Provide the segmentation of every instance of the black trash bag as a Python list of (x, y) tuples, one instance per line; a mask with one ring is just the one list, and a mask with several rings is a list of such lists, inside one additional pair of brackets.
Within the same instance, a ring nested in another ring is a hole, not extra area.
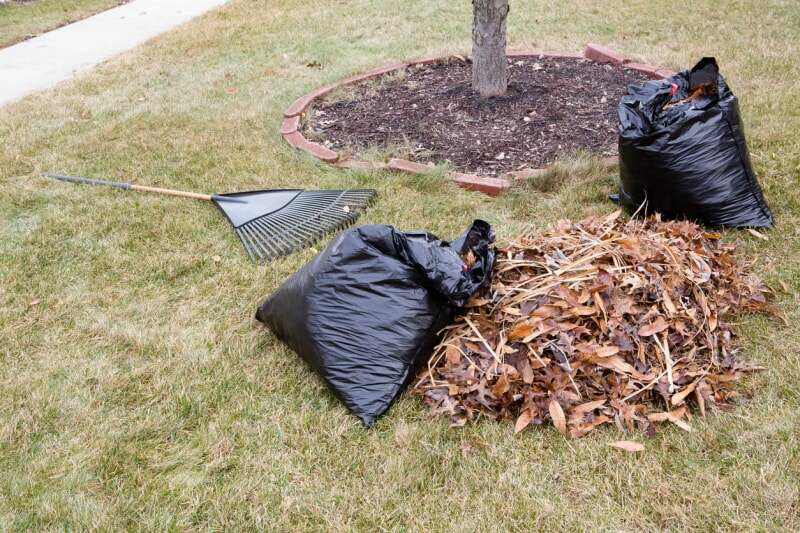
[(629, 86), (627, 95), (622, 98), (618, 108), (619, 120), (620, 202), (633, 212), (643, 205), (648, 212), (659, 212), (667, 218), (692, 219), (713, 227), (772, 227), (773, 219), (751, 165), (736, 97), (719, 74), (715, 58), (704, 58), (691, 70), (682, 72), (668, 79)]
[[(457, 310), (490, 279), (494, 260), (493, 233), (488, 223), (477, 219), (469, 229), (450, 245), (427, 233), (403, 233), (388, 225), (368, 225), (345, 231), (323, 251), (290, 278), (259, 307), (256, 317), (305, 360), (324, 380), (337, 397), (369, 427), (387, 410), (412, 378), (438, 341), (438, 332), (452, 321)], [(459, 255), (465, 255), (473, 266), (468, 267)]]

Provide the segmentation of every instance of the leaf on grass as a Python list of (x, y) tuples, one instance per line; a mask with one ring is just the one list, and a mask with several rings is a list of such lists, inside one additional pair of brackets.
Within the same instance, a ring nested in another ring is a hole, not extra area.
[(622, 440), (609, 443), (609, 446), (631, 453), (643, 452), (645, 448), (644, 445), (638, 442)]
[(570, 438), (577, 438), (581, 437), (585, 435), (599, 426), (606, 423), (610, 422), (612, 420), (607, 416), (601, 415), (596, 417), (590, 422), (583, 424), (578, 425), (570, 429)]
[(550, 415), (552, 419), (554, 425), (559, 432), (560, 433), (565, 436), (567, 435), (566, 425), (566, 421), (564, 413), (562, 408), (558, 402), (554, 399), (549, 402), (548, 409)]
[(685, 406), (670, 412), (651, 413), (646, 416), (652, 422), (660, 422), (669, 421), (685, 431), (691, 432), (691, 428), (688, 423), (681, 419), (686, 412)]
[(701, 390), (700, 386), (695, 388), (695, 395), (699, 410), (702, 417), (705, 418), (706, 414), (705, 403), (705, 399)]
[(683, 430), (687, 432), (691, 432), (692, 430), (690, 425), (685, 421), (678, 419), (670, 419), (670, 423), (671, 422), (676, 425)]
[(450, 426), (452, 428), (461, 427), (465, 426), (467, 422), (467, 418), (462, 416), (458, 417), (456, 417), (452, 419)]
[(747, 231), (752, 235), (756, 237), (765, 241), (768, 241), (769, 239), (767, 236), (760, 232), (754, 229), (748, 227)]
[(530, 409), (525, 409), (520, 415), (517, 419), (515, 426), (514, 433), (517, 434), (526, 428), (531, 422), (533, 417)]

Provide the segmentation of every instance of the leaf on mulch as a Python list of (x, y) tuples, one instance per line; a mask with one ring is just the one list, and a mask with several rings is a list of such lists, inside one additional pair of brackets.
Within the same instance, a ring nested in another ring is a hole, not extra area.
[[(613, 424), (623, 431), (639, 430), (650, 437), (658, 424), (669, 423), (689, 432), (693, 407), (703, 416), (710, 410), (727, 408), (738, 396), (734, 383), (745, 374), (762, 368), (740, 362), (734, 333), (725, 318), (748, 312), (778, 313), (768, 301), (769, 289), (734, 256), (734, 245), (722, 242), (719, 236), (688, 222), (663, 222), (658, 218), (623, 222), (618, 213), (579, 222), (561, 221), (543, 235), (523, 235), (499, 250), (491, 287), (468, 303), (467, 312), (450, 327), (413, 388), (437, 414), (447, 414), (455, 427), (481, 416), (515, 422), (515, 432), (550, 421), (562, 434), (576, 439), (605, 424)], [(615, 446), (630, 452), (637, 446), (620, 442)]]

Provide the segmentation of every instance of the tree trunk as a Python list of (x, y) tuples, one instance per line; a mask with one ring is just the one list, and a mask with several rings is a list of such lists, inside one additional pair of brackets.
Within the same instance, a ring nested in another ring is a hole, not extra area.
[(473, 22), (472, 85), (474, 90), (479, 93), (482, 98), (504, 95), (507, 89), (506, 27), (506, 21), (509, 10), (508, 0), (473, 0)]

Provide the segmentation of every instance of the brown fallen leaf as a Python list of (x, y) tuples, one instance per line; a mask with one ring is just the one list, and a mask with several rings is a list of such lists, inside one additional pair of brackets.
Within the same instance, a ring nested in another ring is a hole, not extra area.
[(688, 423), (681, 419), (686, 412), (685, 406), (670, 412), (653, 413), (646, 416), (652, 422), (660, 422), (669, 421), (685, 431), (690, 432), (692, 431)]
[(627, 374), (639, 380), (647, 380), (652, 379), (650, 375), (640, 373), (630, 364), (626, 362), (619, 356), (612, 356), (607, 358), (597, 358), (594, 362), (599, 366), (613, 370), (621, 374)]
[(694, 382), (680, 391), (675, 394), (671, 397), (670, 402), (673, 406), (677, 406), (684, 402), (684, 401), (695, 389), (699, 380)]
[(609, 357), (619, 353), (620, 349), (618, 346), (603, 346), (598, 349), (595, 353), (598, 357)]
[(639, 335), (645, 337), (654, 335), (663, 331), (669, 328), (669, 325), (666, 321), (662, 316), (658, 316), (655, 321), (647, 325), (641, 327), (638, 332)]
[(562, 408), (559, 403), (555, 400), (551, 400), (549, 403), (548, 408), (549, 413), (552, 419), (553, 423), (556, 428), (563, 436), (567, 435), (566, 425), (566, 421), (564, 413)]
[(678, 419), (672, 419), (671, 417), (670, 422), (671, 422), (683, 430), (687, 432), (691, 432), (692, 430), (690, 425), (686, 422), (682, 420)]
[(526, 338), (528, 336), (537, 328), (537, 325), (529, 322), (524, 322), (518, 324), (511, 329), (508, 334), (508, 340), (513, 341)]
[(585, 435), (599, 426), (603, 424), (611, 422), (612, 419), (605, 415), (601, 415), (596, 417), (590, 422), (578, 425), (571, 428), (569, 434), (570, 438), (579, 438)]
[(695, 287), (693, 291), (695, 298), (699, 304), (705, 318), (709, 319), (711, 315), (711, 312), (705, 295), (703, 291)]
[(460, 350), (454, 345), (448, 345), (445, 351), (445, 357), (448, 364), (453, 365), (457, 365), (461, 360), (462, 356)]
[(583, 415), (601, 407), (606, 403), (606, 399), (602, 399), (584, 403), (576, 406), (570, 410), (570, 417), (583, 416)]
[(603, 299), (599, 291), (597, 291), (592, 293), (592, 297), (597, 307), (602, 313), (605, 316), (607, 312)]
[(765, 241), (768, 241), (769, 239), (767, 236), (760, 232), (756, 230), (751, 228), (747, 228), (747, 231), (752, 235), (756, 237)]
[(516, 422), (515, 425), (514, 433), (517, 434), (526, 428), (531, 422), (533, 417), (531, 412), (528, 408), (521, 413)]
[(631, 453), (635, 453), (644, 451), (645, 447), (644, 445), (638, 442), (632, 441), (622, 440), (609, 443), (608, 445), (615, 448)]
[(506, 374), (502, 374), (491, 388), (491, 391), (494, 396), (497, 397), (504, 395), (510, 388), (510, 384), (508, 378)]
[(677, 309), (670, 296), (669, 295), (669, 291), (662, 291), (661, 295), (664, 306), (670, 316), (674, 316), (677, 312)]
[(535, 374), (530, 362), (527, 357), (523, 363), (521, 374), (523, 382), (529, 385), (533, 383), (535, 378)]
[(571, 309), (572, 313), (578, 316), (586, 316), (593, 315), (597, 313), (597, 308), (590, 306), (576, 306)]
[[(698, 408), (701, 415), (733, 406), (739, 381), (746, 373), (762, 367), (741, 362), (737, 333), (726, 320), (743, 313), (774, 313), (770, 300), (774, 293), (752, 273), (752, 264), (734, 255), (734, 245), (688, 221), (665, 222), (657, 217), (625, 221), (619, 214), (580, 221), (559, 221), (543, 233), (518, 235), (499, 249), (490, 288), (470, 299), (462, 319), (444, 329), (443, 339), (421, 371), (413, 391), (437, 414), (447, 416), (458, 426), (480, 417), (514, 421), (515, 428), (550, 420), (560, 433), (578, 438), (605, 424), (614, 423), (624, 431), (643, 430), (649, 437), (664, 421), (690, 431), (691, 409)], [(663, 412), (665, 401), (674, 410)]]

